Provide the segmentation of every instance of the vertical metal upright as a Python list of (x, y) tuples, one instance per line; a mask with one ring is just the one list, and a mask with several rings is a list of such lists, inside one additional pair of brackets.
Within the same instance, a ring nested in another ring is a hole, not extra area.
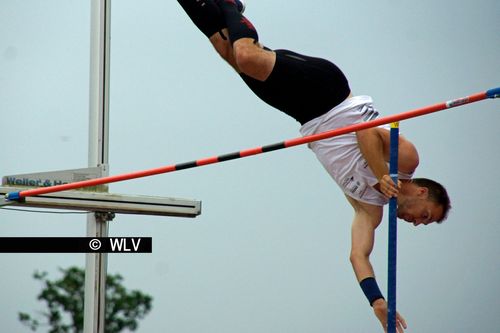
[[(109, 81), (110, 39), (110, 14), (111, 0), (91, 0), (90, 68), (89, 115), (89, 136), (88, 159), (89, 167), (100, 167), (104, 176), (108, 175), (109, 118)], [(84, 333), (104, 333), (105, 301), (107, 266), (107, 253), (86, 253), (85, 283), (84, 318)], [(108, 237), (108, 217), (104, 214), (89, 214), (87, 221), (87, 237)]]
[[(387, 333), (396, 333), (396, 279), (397, 257), (397, 198), (392, 197), (389, 202), (389, 215), (388, 238), (388, 304)], [(391, 123), (390, 138), (390, 168), (389, 172), (392, 179), (397, 186), (398, 182), (398, 159), (399, 137), (399, 122)]]

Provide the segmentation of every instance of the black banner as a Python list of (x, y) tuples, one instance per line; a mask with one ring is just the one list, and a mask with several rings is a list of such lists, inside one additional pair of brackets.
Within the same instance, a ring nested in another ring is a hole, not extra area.
[(98, 238), (86, 237), (0, 237), (0, 253), (152, 253), (152, 237), (102, 237)]

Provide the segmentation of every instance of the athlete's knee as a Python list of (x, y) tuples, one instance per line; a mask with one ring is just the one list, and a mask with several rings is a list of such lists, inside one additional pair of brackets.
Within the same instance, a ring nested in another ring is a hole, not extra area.
[(254, 71), (262, 62), (263, 50), (256, 44), (250, 39), (240, 39), (233, 44), (233, 51), (235, 60), (237, 64), (241, 71), (245, 73)]

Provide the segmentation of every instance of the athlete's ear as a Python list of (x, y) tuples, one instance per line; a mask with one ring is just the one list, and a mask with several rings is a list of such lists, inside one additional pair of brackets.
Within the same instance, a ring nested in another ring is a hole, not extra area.
[(424, 199), (426, 199), (428, 196), (429, 191), (427, 187), (419, 187), (418, 190), (418, 196)]

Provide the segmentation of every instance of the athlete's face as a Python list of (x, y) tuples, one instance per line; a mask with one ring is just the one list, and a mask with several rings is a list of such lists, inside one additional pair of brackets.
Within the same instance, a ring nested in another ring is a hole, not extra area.
[(427, 189), (422, 187), (423, 190), (414, 196), (405, 199), (400, 202), (398, 200), (398, 218), (402, 219), (416, 226), (422, 224), (426, 225), (441, 220), (443, 213), (443, 208), (439, 205), (432, 201), (428, 200)]

